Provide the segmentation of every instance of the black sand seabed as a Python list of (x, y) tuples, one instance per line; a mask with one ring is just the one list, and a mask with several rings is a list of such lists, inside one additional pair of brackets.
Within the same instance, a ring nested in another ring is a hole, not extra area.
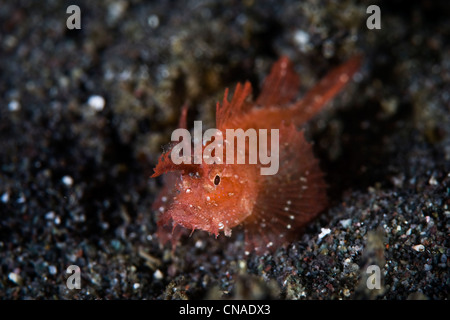
[[(444, 1), (373, 1), (223, 1), (150, 2), (113, 0), (109, 1), (0, 1), (0, 299), (92, 299), (96, 298), (171, 299), (232, 298), (331, 299), (377, 298), (382, 299), (445, 299), (449, 298), (450, 136), (450, 84), (449, 5)], [(200, 231), (181, 242), (173, 256), (169, 247), (161, 248), (155, 236), (155, 215), (150, 209), (161, 182), (148, 178), (162, 148), (176, 125), (182, 103), (191, 102), (191, 122), (195, 117), (212, 126), (215, 102), (223, 98), (224, 89), (249, 78), (257, 92), (272, 63), (282, 54), (290, 56), (302, 78), (303, 92), (328, 71), (357, 52), (364, 53), (364, 65), (356, 80), (306, 128), (330, 184), (330, 208), (287, 248), (264, 257), (244, 256), (242, 231), (235, 230), (232, 237), (215, 239)], [(382, 30), (366, 29), (366, 7), (375, 3), (381, 7)], [(66, 29), (67, 5), (78, 4), (82, 11), (81, 30)], [(381, 290), (369, 290), (366, 285), (368, 265), (380, 265), (382, 273)], [(81, 291), (66, 288), (66, 267), (77, 264), (81, 269)]]

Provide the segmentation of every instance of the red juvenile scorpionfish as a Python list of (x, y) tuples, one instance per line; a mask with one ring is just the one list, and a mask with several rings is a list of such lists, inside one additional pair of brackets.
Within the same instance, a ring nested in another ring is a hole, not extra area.
[[(294, 101), (299, 89), (300, 80), (288, 58), (283, 56), (274, 64), (262, 87), (261, 93), (254, 102), (250, 98), (252, 90), (250, 82), (237, 85), (232, 99), (228, 102), (228, 89), (226, 89), (222, 104), (217, 103), (216, 114), (216, 128), (223, 132), (227, 129), (279, 129), (279, 171), (273, 175), (260, 175), (261, 164), (216, 164), (183, 164), (175, 165), (170, 158), (170, 150), (163, 153), (154, 169), (153, 177), (165, 174), (164, 180), (165, 184), (153, 206), (160, 212), (158, 223), (158, 236), (163, 244), (171, 239), (174, 247), (184, 228), (193, 231), (199, 229), (218, 236), (221, 231), (227, 236), (231, 236), (231, 229), (239, 225), (243, 226), (245, 234), (245, 250), (247, 254), (254, 250), (257, 254), (269, 252), (294, 240), (305, 225), (326, 208), (327, 204), (326, 185), (323, 174), (315, 157), (310, 143), (305, 140), (303, 130), (297, 130), (319, 112), (325, 104), (341, 91), (360, 67), (362, 57), (358, 55), (332, 70), (301, 99)], [(182, 112), (179, 126), (186, 129), (186, 119), (187, 107)]]

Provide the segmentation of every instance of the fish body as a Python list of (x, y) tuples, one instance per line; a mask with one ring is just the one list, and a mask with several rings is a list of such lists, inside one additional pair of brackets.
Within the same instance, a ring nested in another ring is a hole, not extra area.
[[(318, 162), (313, 153), (311, 144), (306, 141), (303, 131), (297, 129), (318, 113), (324, 105), (336, 95), (350, 80), (361, 64), (361, 56), (356, 56), (332, 70), (300, 100), (294, 101), (299, 90), (300, 80), (288, 58), (283, 56), (274, 64), (269, 75), (264, 82), (261, 93), (255, 101), (250, 100), (252, 89), (250, 83), (238, 84), (230, 101), (226, 89), (222, 103), (217, 103), (216, 114), (216, 128), (224, 133), (228, 129), (277, 129), (279, 133), (279, 148), (278, 152), (279, 170), (275, 175), (261, 175), (260, 170), (263, 165), (259, 160), (256, 164), (217, 163), (183, 164), (175, 165), (170, 158), (170, 150), (162, 154), (152, 176), (165, 175), (165, 184), (153, 207), (160, 212), (158, 223), (158, 235), (163, 243), (171, 239), (174, 246), (184, 228), (192, 231), (203, 230), (217, 236), (221, 232), (230, 237), (232, 229), (239, 225), (244, 226), (246, 254), (252, 251), (259, 253), (270, 251), (293, 240), (297, 236), (304, 226), (327, 207), (326, 183)], [(187, 107), (183, 109), (179, 127), (186, 128)], [(224, 136), (224, 149), (230, 143)], [(244, 152), (248, 158), (248, 148), (237, 152)]]

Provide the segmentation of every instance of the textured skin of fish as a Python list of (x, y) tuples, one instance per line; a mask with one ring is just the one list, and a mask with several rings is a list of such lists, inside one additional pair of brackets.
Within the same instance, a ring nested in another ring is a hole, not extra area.
[[(279, 129), (279, 170), (277, 174), (264, 176), (260, 174), (261, 164), (185, 164), (175, 165), (170, 158), (170, 150), (163, 153), (154, 169), (153, 178), (164, 174), (164, 186), (153, 206), (159, 213), (157, 234), (163, 244), (170, 239), (174, 248), (184, 229), (207, 231), (217, 237), (221, 231), (227, 236), (231, 235), (231, 229), (241, 224), (244, 228), (246, 253), (254, 251), (258, 254), (269, 252), (294, 240), (306, 225), (327, 207), (326, 185), (323, 174), (313, 153), (311, 144), (306, 141), (302, 130), (297, 130), (310, 119), (348, 83), (361, 64), (361, 56), (355, 56), (343, 64), (333, 69), (327, 74), (300, 100), (295, 100), (299, 90), (300, 81), (288, 57), (282, 57), (274, 64), (269, 75), (265, 80), (260, 94), (254, 102), (250, 98), (252, 89), (249, 82), (237, 85), (230, 102), (227, 88), (222, 103), (217, 103), (216, 114), (216, 128), (223, 132), (227, 129)], [(187, 107), (183, 107), (179, 127), (186, 128)]]

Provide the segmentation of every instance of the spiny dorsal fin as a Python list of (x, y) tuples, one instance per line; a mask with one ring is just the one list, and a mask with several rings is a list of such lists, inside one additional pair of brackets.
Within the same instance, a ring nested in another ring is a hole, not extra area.
[(237, 84), (232, 100), (229, 102), (227, 97), (229, 92), (228, 87), (225, 92), (222, 104), (217, 103), (216, 110), (216, 125), (218, 129), (224, 129), (232, 118), (237, 116), (246, 112), (250, 106), (252, 105), (245, 100), (252, 94), (252, 88), (250, 82), (246, 81), (244, 85), (240, 83)]
[(265, 80), (261, 92), (256, 101), (256, 105), (265, 106), (284, 105), (292, 101), (297, 95), (299, 90), (300, 80), (298, 75), (295, 71), (292, 63), (287, 56), (282, 56), (272, 67), (269, 75)]

